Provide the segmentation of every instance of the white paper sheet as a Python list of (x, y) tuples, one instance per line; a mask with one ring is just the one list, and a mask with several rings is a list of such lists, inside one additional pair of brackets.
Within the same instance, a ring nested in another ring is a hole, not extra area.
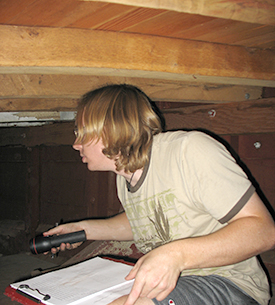
[[(16, 289), (22, 284), (29, 286), (31, 288), (20, 288), (21, 291), (42, 300), (43, 303), (49, 305), (74, 305), (79, 304), (83, 305), (90, 304), (98, 304), (102, 305), (107, 304), (119, 297), (130, 292), (133, 281), (126, 281), (125, 277), (133, 267), (125, 264), (104, 259), (97, 257), (70, 267), (41, 275), (31, 279), (11, 284), (10, 286)], [(46, 294), (50, 295), (50, 299), (45, 301), (43, 298)]]

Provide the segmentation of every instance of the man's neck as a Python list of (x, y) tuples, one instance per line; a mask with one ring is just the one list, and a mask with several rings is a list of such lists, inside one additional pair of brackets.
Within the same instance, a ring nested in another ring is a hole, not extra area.
[(130, 186), (135, 186), (138, 181), (140, 178), (142, 174), (143, 170), (144, 169), (139, 169), (137, 170), (133, 173), (127, 173), (123, 171), (121, 172), (117, 172), (117, 174), (122, 176), (132, 185)]

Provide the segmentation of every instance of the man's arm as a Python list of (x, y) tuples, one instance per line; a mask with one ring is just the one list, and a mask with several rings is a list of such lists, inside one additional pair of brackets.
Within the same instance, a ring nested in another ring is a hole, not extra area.
[[(92, 220), (87, 220), (71, 223), (61, 225), (53, 228), (46, 232), (44, 232), (44, 236), (59, 234), (64, 234), (84, 230), (86, 234), (87, 240), (126, 240), (133, 240), (133, 237), (130, 225), (125, 213), (124, 212), (113, 217), (105, 219)], [(79, 243), (70, 245), (61, 244), (60, 249), (62, 250), (76, 248), (79, 244)], [(55, 252), (54, 250), (51, 252)]]
[(141, 258), (129, 274), (127, 279), (135, 278), (133, 289), (124, 305), (133, 305), (138, 297), (156, 298), (160, 300), (164, 299), (174, 288), (181, 271), (188, 269), (214, 267), (233, 264), (244, 260), (275, 247), (275, 229), (274, 222), (270, 214), (256, 193), (254, 193), (246, 204), (236, 216), (231, 219), (227, 226), (216, 232), (205, 236), (185, 239), (175, 241), (157, 248), (153, 250)]
[(95, 239), (96, 240), (118, 240), (120, 241), (133, 240), (133, 237), (130, 224), (126, 215), (125, 212), (122, 213), (110, 218), (97, 220), (92, 220), (82, 221), (81, 224), (87, 235), (87, 239), (91, 240)]
[[(207, 236), (189, 239), (185, 241), (187, 248), (191, 250), (184, 254), (184, 258), (189, 257), (184, 263), (183, 269), (199, 268), (219, 266), (233, 264), (249, 258), (271, 249), (275, 247), (275, 228), (273, 219), (263, 203), (256, 193), (254, 193), (244, 207), (229, 222), (227, 226), (220, 230)], [(193, 250), (198, 250), (194, 256)], [(199, 243), (199, 248), (196, 248)]]

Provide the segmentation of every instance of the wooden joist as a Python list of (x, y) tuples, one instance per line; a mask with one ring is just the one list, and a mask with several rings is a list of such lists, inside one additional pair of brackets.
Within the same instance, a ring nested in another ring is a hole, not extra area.
[(21, 74), (17, 75), (9, 74), (7, 75), (0, 75), (0, 111), (4, 112), (9, 111), (69, 111), (75, 109), (79, 99), (84, 93), (104, 85), (114, 83), (126, 83), (135, 85), (141, 89), (154, 101), (164, 101), (190, 103), (212, 103), (235, 102), (247, 100), (253, 100), (261, 98), (262, 92), (262, 87), (244, 86), (216, 84), (209, 84), (178, 82), (139, 78), (126, 78), (121, 77), (70, 75), (29, 75)]
[(231, 46), (204, 42), (125, 33), (62, 28), (24, 27), (10, 26), (1, 25), (0, 30), (0, 39), (1, 43), (0, 56), (0, 73), (19, 73), (30, 74), (34, 73), (104, 75), (124, 77), (138, 77), (162, 79), (177, 81), (185, 81), (256, 86), (275, 87), (275, 54), (272, 50), (251, 49), (238, 46)]

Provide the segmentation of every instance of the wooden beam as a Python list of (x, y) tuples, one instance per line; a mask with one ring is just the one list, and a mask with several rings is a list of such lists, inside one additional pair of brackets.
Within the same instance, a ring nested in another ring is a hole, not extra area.
[(84, 93), (104, 85), (112, 83), (126, 83), (134, 85), (142, 89), (153, 101), (165, 101), (189, 103), (189, 102), (210, 103), (231, 102), (242, 101), (246, 99), (257, 99), (261, 97), (262, 93), (262, 87), (210, 84), (190, 83), (138, 78), (108, 77), (87, 76), (77, 75), (20, 75), (0, 75), (0, 111), (66, 111), (75, 109), (79, 99)]
[(68, 98), (9, 98), (5, 99), (0, 99), (0, 112), (11, 112), (32, 111), (72, 111), (76, 109), (78, 103), (78, 99)]
[(75, 74), (104, 75), (126, 77), (140, 77), (184, 81), (275, 87), (275, 52), (271, 50), (250, 49), (238, 46), (232, 46), (194, 41), (145, 35), (76, 29), (32, 27), (2, 26), (0, 28), (0, 73), (20, 73)]
[(271, 98), (269, 99), (223, 104), (207, 105), (193, 106), (169, 111), (163, 111), (166, 122), (167, 130), (178, 129), (205, 129), (221, 135), (234, 134), (257, 133), (268, 133), (275, 132), (275, 98)]
[[(159, 9), (164, 9), (193, 14), (199, 14), (204, 16), (208, 16), (254, 23), (265, 24), (275, 24), (275, 4), (273, 0), (255, 0), (251, 1), (235, 0), (186, 0), (182, 1), (172, 0), (151, 0), (147, 1), (141, 0), (108, 0), (108, 2), (129, 5)], [(86, 1), (106, 2), (106, 0), (83, 0)]]

